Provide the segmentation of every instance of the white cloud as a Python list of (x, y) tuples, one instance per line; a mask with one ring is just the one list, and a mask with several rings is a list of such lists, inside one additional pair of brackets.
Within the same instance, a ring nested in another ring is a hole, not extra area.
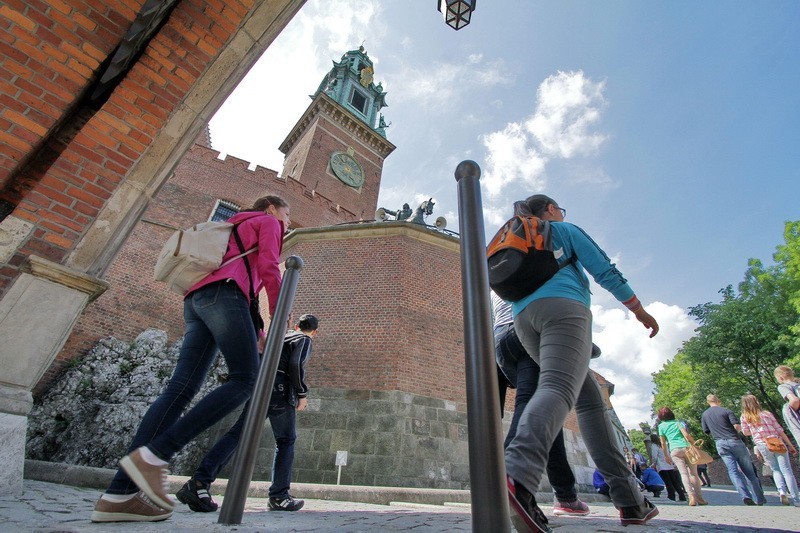
[(537, 93), (537, 106), (535, 114), (525, 122), (525, 129), (532, 134), (542, 152), (551, 157), (570, 158), (576, 155), (588, 155), (596, 153), (606, 136), (588, 131), (599, 121), (601, 110), (606, 106), (603, 94), (605, 82), (596, 83), (585, 77), (582, 71), (572, 72), (559, 72), (555, 75), (548, 77), (540, 86)]
[(422, 109), (433, 110), (439, 113), (447, 112), (461, 107), (462, 102), (469, 92), (480, 87), (492, 87), (498, 85), (510, 84), (514, 78), (513, 73), (507, 70), (502, 60), (484, 61), (481, 54), (469, 55), (466, 63), (435, 63), (428, 65), (423, 69), (406, 65), (394, 77), (403, 81), (402, 85), (392, 86), (392, 98), (399, 103), (409, 102)]
[(495, 197), (511, 182), (522, 181), (528, 189), (536, 190), (545, 184), (544, 171), (547, 160), (529, 143), (529, 139), (519, 123), (510, 123), (502, 130), (494, 132), (484, 136), (483, 142), (487, 149), (486, 165), (487, 169), (481, 181), (490, 198)]
[[(386, 31), (385, 24), (377, 18), (377, 2), (364, 0), (327, 0), (323, 3), (309, 3), (291, 20), (287, 27), (254, 66), (211, 120), (212, 145), (217, 150), (278, 171), (283, 167), (283, 156), (277, 148), (310, 103), (309, 95), (315, 91), (326, 72), (330, 71), (332, 59), (338, 60), (344, 51), (356, 49), (363, 40), (377, 39)], [(290, 92), (285, 89), (287, 85), (294, 87)], [(376, 65), (380, 61), (371, 56)]]
[[(486, 160), (486, 171), (481, 181), (488, 197), (485, 212), (490, 213), (498, 211), (498, 206), (510, 204), (511, 197), (509, 189), (512, 184), (517, 186), (514, 190), (525, 189), (521, 196), (530, 191), (543, 190), (547, 184), (546, 166), (551, 159), (566, 159), (595, 154), (607, 136), (590, 131), (599, 120), (601, 111), (605, 106), (603, 95), (604, 82), (594, 82), (585, 76), (582, 71), (568, 72), (559, 72), (542, 81), (538, 89), (533, 113), (519, 122), (508, 123), (503, 129), (483, 135), (481, 139), (487, 151)], [(593, 174), (583, 171), (580, 179), (605, 185), (611, 182), (601, 169)], [(487, 224), (494, 224), (496, 219), (486, 217)]]
[(631, 313), (619, 305), (614, 308), (606, 308), (599, 305), (592, 305), (593, 321), (593, 339), (603, 352), (599, 358), (592, 361), (591, 367), (616, 386), (611, 401), (625, 428), (638, 428), (639, 422), (650, 421), (653, 386), (651, 374), (661, 369), (677, 352), (685, 341), (693, 335), (696, 324), (683, 308), (659, 302), (655, 302), (646, 306), (647, 311), (658, 321), (661, 331), (654, 337), (649, 339), (648, 332)]

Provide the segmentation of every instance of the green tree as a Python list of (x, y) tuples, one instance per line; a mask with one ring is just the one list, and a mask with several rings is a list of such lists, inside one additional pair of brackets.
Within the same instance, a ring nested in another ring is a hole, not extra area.
[(694, 434), (699, 431), (699, 416), (706, 407), (705, 395), (715, 393), (725, 406), (739, 413), (741, 396), (749, 393), (757, 396), (766, 409), (779, 414), (783, 402), (777, 393), (773, 370), (778, 364), (800, 365), (800, 222), (786, 223), (783, 244), (777, 247), (774, 266), (766, 267), (759, 260), (751, 259), (743, 280), (735, 290), (731, 285), (719, 291), (723, 299), (718, 303), (706, 303), (690, 308), (690, 313), (699, 323), (695, 336), (686, 341), (675, 358), (654, 374), (655, 391), (654, 410), (668, 405), (679, 418), (686, 420)]
[(632, 429), (628, 431), (628, 435), (630, 439), (632, 444), (632, 448), (634, 448), (640, 453), (646, 457), (649, 456), (648, 452), (648, 448), (646, 445), (646, 440), (645, 435), (643, 431), (639, 429)]

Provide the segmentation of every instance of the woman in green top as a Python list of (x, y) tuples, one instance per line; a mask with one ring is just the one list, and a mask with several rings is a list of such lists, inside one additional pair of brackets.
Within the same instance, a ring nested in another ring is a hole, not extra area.
[(702, 496), (701, 485), (697, 470), (697, 466), (689, 462), (686, 455), (686, 449), (694, 443), (694, 438), (688, 433), (685, 422), (675, 420), (673, 412), (667, 407), (662, 407), (658, 413), (659, 422), (658, 427), (662, 449), (669, 450), (669, 454), (665, 454), (665, 458), (668, 463), (675, 465), (680, 473), (684, 486), (688, 494), (688, 502), (690, 506), (709, 504)]

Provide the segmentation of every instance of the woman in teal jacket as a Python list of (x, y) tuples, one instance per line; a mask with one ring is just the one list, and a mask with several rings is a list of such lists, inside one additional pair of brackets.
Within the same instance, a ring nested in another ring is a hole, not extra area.
[(551, 445), (571, 409), (576, 408), (580, 428), (592, 458), (609, 485), (611, 499), (619, 509), (622, 525), (643, 524), (659, 513), (656, 507), (644, 498), (617, 444), (598, 384), (589, 371), (592, 341), (589, 281), (583, 270), (587, 270), (601, 287), (607, 290), (626, 306), (653, 336), (658, 332), (658, 323), (643, 307), (628, 284), (603, 251), (580, 227), (564, 222), (565, 211), (553, 199), (543, 195), (535, 195), (525, 199), (531, 214), (550, 222), (555, 254), (561, 264), (574, 259), (573, 264), (563, 268), (535, 292), (512, 304), (515, 329), (526, 350), (541, 367), (538, 389), (522, 413), (517, 434), (506, 450), (505, 459), (508, 476), (509, 501), (514, 512), (514, 524), (523, 531), (548, 531), (546, 518), (536, 504), (533, 494), (538, 490)]

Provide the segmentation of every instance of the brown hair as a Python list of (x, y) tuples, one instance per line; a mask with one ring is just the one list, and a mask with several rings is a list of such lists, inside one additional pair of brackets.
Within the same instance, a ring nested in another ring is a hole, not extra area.
[(282, 198), (278, 196), (271, 195), (267, 195), (259, 198), (254, 202), (253, 206), (243, 211), (252, 211), (265, 212), (270, 205), (277, 207), (275, 208), (289, 207), (288, 203)]
[(658, 419), (662, 421), (671, 420), (675, 420), (675, 416), (671, 409), (667, 407), (662, 407), (658, 412)]
[(753, 395), (745, 395), (741, 397), (742, 414), (742, 418), (750, 424), (755, 425), (760, 425), (760, 414), (762, 410), (759, 400)]

